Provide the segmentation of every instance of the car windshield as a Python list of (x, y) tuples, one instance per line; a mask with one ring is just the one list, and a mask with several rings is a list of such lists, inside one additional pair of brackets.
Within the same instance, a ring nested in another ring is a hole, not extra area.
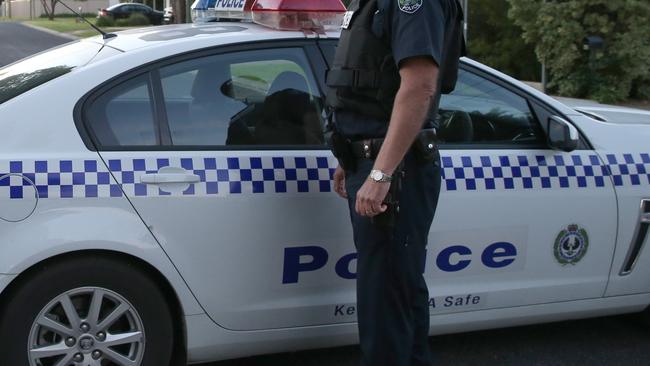
[(103, 46), (101, 44), (90, 42), (75, 42), (36, 55), (0, 69), (0, 104), (5, 102), (36, 87), (70, 72), (74, 68), (88, 64), (101, 51)]

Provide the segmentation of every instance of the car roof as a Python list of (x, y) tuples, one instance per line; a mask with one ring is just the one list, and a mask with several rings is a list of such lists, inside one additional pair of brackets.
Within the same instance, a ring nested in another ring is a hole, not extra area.
[[(288, 31), (278, 31), (252, 23), (242, 22), (213, 22), (209, 23), (182, 24), (141, 28), (115, 32), (116, 36), (105, 41), (99, 36), (88, 39), (93, 42), (104, 42), (109, 46), (127, 52), (142, 48), (157, 47), (168, 47), (172, 49), (182, 46), (197, 49), (205, 47), (269, 40), (296, 39), (304, 39), (308, 37), (304, 32)], [(329, 36), (338, 37), (338, 33), (328, 33)]]

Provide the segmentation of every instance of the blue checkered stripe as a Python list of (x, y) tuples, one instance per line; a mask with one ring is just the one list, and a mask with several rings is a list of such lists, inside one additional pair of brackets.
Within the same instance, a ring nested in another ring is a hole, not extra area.
[[(332, 179), (336, 165), (336, 160), (328, 157), (225, 157), (218, 158), (208, 157), (206, 158), (174, 158), (112, 159), (107, 162), (112, 173), (121, 185), (115, 183), (102, 161), (96, 160), (18, 161), (9, 162), (8, 170), (0, 161), (0, 177), (10, 174), (22, 175), (35, 183), (40, 198), (75, 198), (120, 197), (125, 193), (129, 196), (164, 196), (173, 194), (162, 190), (157, 186), (140, 183), (140, 177), (145, 174), (157, 173), (161, 168), (170, 166), (181, 167), (201, 178), (201, 184), (192, 184), (181, 194), (190, 196), (259, 193), (319, 193), (332, 191)], [(0, 181), (0, 197), (23, 198), (24, 188), (31, 183), (18, 176), (8, 176)]]
[[(21, 175), (34, 182), (40, 198), (74, 198), (121, 197), (124, 191), (129, 196), (164, 196), (173, 194), (162, 190), (155, 185), (140, 184), (140, 176), (157, 172), (161, 168), (169, 166), (181, 167), (199, 176), (202, 183), (192, 185), (180, 194), (189, 196), (276, 193), (323, 193), (332, 191), (332, 179), (337, 162), (331, 157), (252, 157), (154, 158), (114, 159), (108, 161), (109, 167), (121, 185), (117, 185), (102, 162), (98, 160), (31, 160), (0, 162), (0, 187), (0, 198), (22, 199), (26, 188), (30, 183), (19, 176), (7, 176), (11, 174)], [(567, 155), (473, 155), (442, 156), (443, 178), (443, 190), (455, 191), (588, 188), (605, 187), (610, 176), (615, 186), (637, 186), (650, 185), (650, 154), (606, 154), (606, 165), (602, 165), (596, 153)]]
[(155, 186), (139, 183), (141, 174), (157, 173), (160, 168), (169, 166), (180, 167), (200, 177), (201, 184), (192, 184), (181, 194), (193, 196), (236, 194), (280, 193), (319, 193), (332, 191), (332, 180), (336, 165), (336, 160), (326, 157), (207, 157), (205, 158), (164, 158), (108, 160), (108, 166), (118, 181), (122, 182), (125, 193), (129, 196), (163, 196), (172, 194), (161, 190)]
[(442, 160), (444, 187), (448, 191), (510, 190), (543, 189), (593, 188), (605, 187), (610, 174), (616, 186), (650, 184), (650, 156), (646, 154), (633, 154), (607, 155), (608, 165), (603, 165), (596, 154), (574, 154), (572, 155), (513, 155), (479, 156), (443, 156)]
[(639, 155), (631, 154), (624, 154), (620, 155), (610, 154), (606, 155), (607, 164), (615, 186), (626, 186), (624, 185), (637, 186), (646, 185), (650, 184), (650, 154), (644, 153)]
[[(6, 176), (0, 182), (0, 198), (22, 199), (27, 194), (26, 187), (31, 185), (30, 181), (34, 183), (40, 198), (107, 197), (119, 197), (123, 194), (120, 188), (111, 178), (110, 174), (101, 161), (93, 160), (79, 160), (31, 160), (0, 162), (0, 177)], [(29, 180), (23, 179), (21, 175)]]

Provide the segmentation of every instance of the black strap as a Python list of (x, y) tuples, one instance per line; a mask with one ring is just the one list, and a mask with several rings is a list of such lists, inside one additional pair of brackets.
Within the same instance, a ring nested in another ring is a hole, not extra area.
[(380, 75), (377, 71), (358, 69), (335, 69), (331, 70), (328, 70), (326, 77), (326, 84), (330, 87), (344, 87), (367, 88), (379, 88), (380, 84)]

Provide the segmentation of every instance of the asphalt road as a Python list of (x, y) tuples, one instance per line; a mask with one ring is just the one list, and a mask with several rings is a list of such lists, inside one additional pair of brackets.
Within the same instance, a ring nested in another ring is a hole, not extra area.
[(30, 55), (41, 51), (70, 41), (69, 39), (36, 30), (18, 23), (10, 22), (0, 22), (0, 67), (11, 63)]
[[(574, 321), (433, 337), (430, 342), (436, 358), (436, 365), (445, 366), (586, 366), (650, 366), (650, 326), (642, 324), (636, 315), (621, 316)], [(201, 366), (358, 366), (359, 354), (357, 347), (347, 347), (265, 356), (206, 364)], [(16, 23), (0, 22), (0, 66), (4, 65), (45, 49), (68, 42), (66, 39), (32, 29)]]
[[(432, 337), (431, 344), (437, 366), (646, 366), (650, 365), (650, 325), (644, 325), (636, 315), (618, 316), (520, 327)], [(359, 353), (356, 347), (342, 347), (340, 348), (275, 355), (206, 364), (200, 366), (359, 366)]]

